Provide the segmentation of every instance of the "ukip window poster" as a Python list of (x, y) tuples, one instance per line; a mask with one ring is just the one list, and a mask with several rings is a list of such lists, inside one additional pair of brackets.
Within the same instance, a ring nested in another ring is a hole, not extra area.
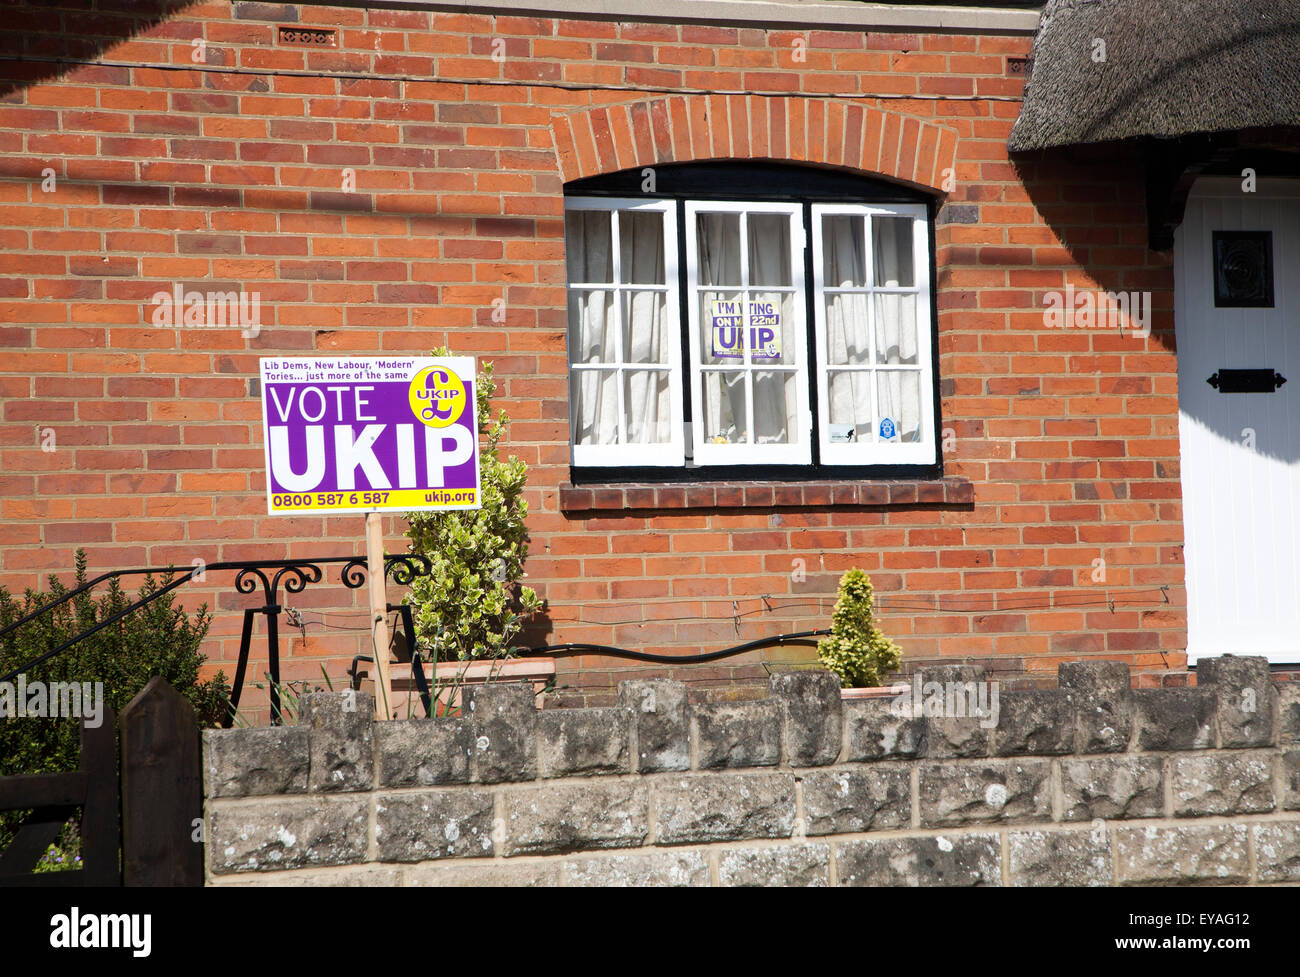
[(374, 358), (262, 358), (260, 362), (268, 509), (270, 513), (403, 511), (473, 509), (481, 507), (475, 393), (475, 360), (470, 357), (398, 357)]
[[(711, 354), (716, 359), (744, 359), (743, 333), (746, 316), (742, 300), (714, 300), (709, 307)], [(780, 310), (777, 302), (766, 300), (751, 300), (748, 304), (750, 360), (781, 360), (780, 327)]]

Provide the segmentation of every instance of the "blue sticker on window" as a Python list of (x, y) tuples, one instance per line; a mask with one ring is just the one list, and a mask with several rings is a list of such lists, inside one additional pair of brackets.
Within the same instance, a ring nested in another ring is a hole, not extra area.
[(896, 428), (892, 419), (886, 417), (881, 420), (879, 429), (880, 437), (886, 440), (893, 440), (896, 436)]

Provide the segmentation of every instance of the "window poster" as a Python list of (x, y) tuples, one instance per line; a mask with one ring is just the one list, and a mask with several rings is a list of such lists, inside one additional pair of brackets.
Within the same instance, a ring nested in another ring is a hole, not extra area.
[[(715, 300), (709, 304), (709, 334), (711, 338), (711, 354), (714, 358), (744, 360), (743, 336), (745, 315), (742, 300)], [(751, 360), (781, 360), (780, 325), (780, 310), (776, 301), (752, 300), (748, 303), (749, 321), (749, 344)]]

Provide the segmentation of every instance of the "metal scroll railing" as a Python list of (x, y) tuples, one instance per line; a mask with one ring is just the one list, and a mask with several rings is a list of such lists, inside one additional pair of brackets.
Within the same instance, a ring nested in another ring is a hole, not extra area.
[[(280, 603), (281, 586), (286, 594), (301, 593), (308, 585), (320, 582), (324, 576), (323, 566), (341, 565), (340, 580), (347, 589), (358, 589), (366, 583), (366, 556), (340, 556), (323, 558), (246, 561), (226, 561), (195, 565), (121, 610), (0, 677), (0, 681), (8, 681), (55, 656), (206, 572), (236, 571), (235, 588), (240, 594), (254, 594), (261, 584), (263, 605), (245, 609), (239, 656), (225, 726), (231, 725), (237, 710), (251, 654), (253, 627), (256, 615), (265, 615), (272, 723), (280, 723), (280, 673), (278, 617), (283, 609)], [(0, 629), (0, 639), (108, 581), (135, 576), (163, 576), (176, 571), (175, 566), (113, 570), (94, 578)], [(415, 554), (385, 555), (385, 577), (402, 586), (410, 583), (416, 576), (427, 575), (432, 568), (429, 559)], [(415, 644), (410, 607), (389, 604), (389, 611), (403, 611), (406, 645), (411, 649), (417, 687), (424, 683), (424, 673)]]

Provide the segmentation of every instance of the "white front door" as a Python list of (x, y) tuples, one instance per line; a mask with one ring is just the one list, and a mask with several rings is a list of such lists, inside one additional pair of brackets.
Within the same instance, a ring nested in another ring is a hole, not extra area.
[(1194, 187), (1175, 239), (1175, 314), (1179, 383), (1181, 475), (1184, 509), (1189, 661), (1222, 654), (1267, 655), (1272, 662), (1300, 662), (1300, 378), (1300, 188), (1295, 181), (1260, 181), (1255, 192), (1243, 192), (1241, 179), (1201, 179)]

